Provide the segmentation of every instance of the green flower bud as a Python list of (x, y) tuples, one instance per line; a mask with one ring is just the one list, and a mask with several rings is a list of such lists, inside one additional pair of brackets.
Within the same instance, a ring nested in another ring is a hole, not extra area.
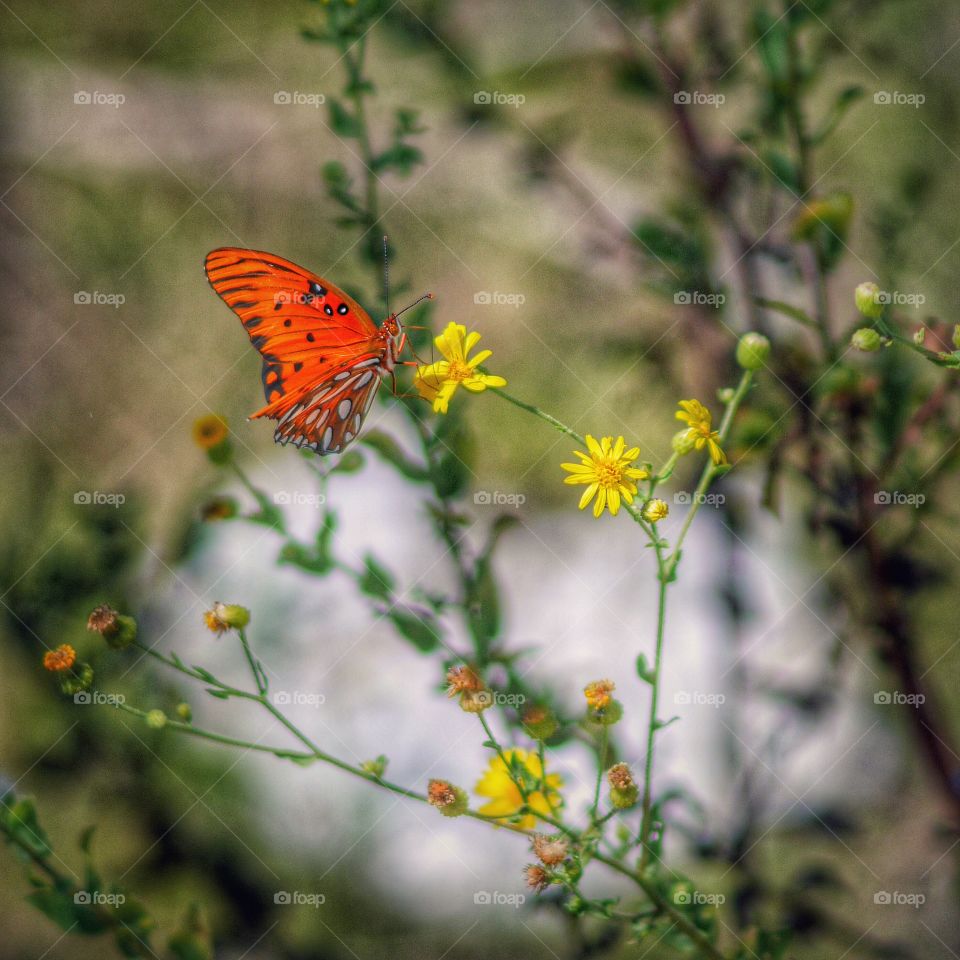
[(69, 696), (88, 690), (92, 685), (94, 678), (94, 674), (92, 666), (86, 663), (79, 663), (74, 666), (72, 674), (67, 673), (61, 674), (60, 688), (63, 693)]
[(129, 647), (137, 638), (137, 624), (133, 617), (127, 615), (119, 614), (116, 618), (116, 629), (111, 632), (104, 633), (104, 640), (110, 648), (120, 650)]
[(671, 442), (672, 450), (681, 457), (691, 452), (695, 449), (695, 442), (696, 438), (691, 431), (685, 429), (674, 434)]
[(383, 777), (389, 761), (385, 755), (381, 754), (374, 759), (361, 762), (360, 767), (367, 773), (379, 779)]
[(222, 634), (228, 630), (233, 629), (239, 630), (244, 628), (250, 623), (250, 614), (248, 609), (242, 606), (234, 604), (225, 604), (219, 601), (213, 604), (212, 609), (204, 613), (204, 620), (209, 630), (218, 634)]
[(182, 702), (177, 705), (176, 710), (177, 716), (184, 722), (189, 724), (192, 720), (192, 708), (187, 702)]
[(623, 715), (623, 706), (618, 700), (610, 699), (609, 703), (604, 707), (600, 709), (592, 709), (588, 710), (588, 716), (590, 720), (603, 726), (612, 726), (621, 720)]
[(855, 289), (855, 302), (857, 309), (863, 316), (873, 319), (879, 318), (883, 311), (883, 305), (879, 300), (878, 296), (881, 292), (877, 284), (872, 282), (862, 282)]
[(626, 763), (620, 762), (612, 767), (607, 773), (607, 777), (610, 788), (610, 802), (616, 809), (626, 809), (636, 804), (639, 796), (639, 789), (633, 777), (629, 767)]
[(882, 341), (879, 333), (875, 330), (871, 328), (859, 328), (851, 337), (851, 346), (858, 350), (866, 352), (874, 352), (880, 349)]
[(428, 783), (427, 799), (429, 804), (437, 808), (441, 814), (447, 817), (459, 817), (467, 811), (469, 804), (468, 796), (464, 790), (443, 780), (433, 779)]
[(525, 731), (532, 739), (543, 741), (549, 739), (557, 731), (559, 724), (555, 715), (549, 707), (541, 705), (531, 705), (524, 710), (521, 716), (521, 721)]
[(768, 338), (759, 333), (749, 332), (741, 337), (737, 345), (736, 354), (737, 363), (744, 369), (753, 371), (762, 368), (769, 357), (771, 346)]
[(145, 719), (148, 726), (157, 730), (161, 729), (167, 724), (167, 718), (164, 712), (159, 709), (152, 709), (146, 714)]
[[(913, 342), (917, 345), (923, 345), (925, 340), (926, 332), (926, 328), (921, 326), (913, 333)], [(954, 341), (956, 344), (957, 331), (958, 327), (955, 327), (954, 336), (955, 340)]]

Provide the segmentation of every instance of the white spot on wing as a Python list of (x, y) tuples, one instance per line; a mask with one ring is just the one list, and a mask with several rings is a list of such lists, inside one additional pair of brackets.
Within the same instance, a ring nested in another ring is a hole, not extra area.
[(338, 415), (341, 420), (345, 420), (350, 414), (353, 405), (351, 399), (345, 399), (340, 401), (337, 408)]

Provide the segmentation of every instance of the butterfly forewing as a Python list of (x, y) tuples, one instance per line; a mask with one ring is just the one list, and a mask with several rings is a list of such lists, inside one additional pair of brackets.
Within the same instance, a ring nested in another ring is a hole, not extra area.
[(279, 442), (311, 447), (321, 454), (339, 452), (356, 434), (377, 389), (387, 341), (361, 306), (335, 285), (292, 262), (272, 254), (239, 248), (220, 248), (207, 255), (205, 269), (212, 287), (239, 317), (252, 342), (263, 358), (262, 380), (267, 404), (251, 417), (268, 417), (279, 421), (275, 437)]

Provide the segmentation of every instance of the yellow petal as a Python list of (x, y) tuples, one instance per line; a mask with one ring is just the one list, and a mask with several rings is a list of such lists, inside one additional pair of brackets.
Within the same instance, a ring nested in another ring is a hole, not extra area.
[(621, 499), (619, 491), (616, 489), (612, 488), (607, 491), (608, 507), (611, 513), (615, 516), (619, 511), (621, 503)]
[(623, 436), (619, 436), (613, 448), (612, 454), (614, 459), (619, 460), (623, 455), (625, 447), (625, 441)]
[(482, 350), (467, 361), (467, 365), (472, 368), (474, 368), (493, 355), (491, 350)]
[(597, 493), (597, 497), (595, 502), (593, 511), (595, 518), (599, 518), (602, 513), (606, 503), (607, 492), (605, 488), (600, 487)]
[(579, 509), (583, 510), (589, 503), (593, 497), (597, 492), (599, 485), (597, 482), (593, 482), (584, 492), (579, 503)]
[(593, 457), (600, 458), (604, 455), (600, 445), (597, 442), (595, 438), (588, 434), (584, 436), (588, 450)]
[(474, 348), (481, 338), (481, 334), (473, 330), (464, 340), (462, 349), (464, 360), (469, 355), (470, 351)]

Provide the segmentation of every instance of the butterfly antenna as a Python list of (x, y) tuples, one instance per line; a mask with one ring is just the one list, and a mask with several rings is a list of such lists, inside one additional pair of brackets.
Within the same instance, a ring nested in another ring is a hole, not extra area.
[(388, 237), (384, 234), (383, 239), (384, 269), (384, 299), (387, 315), (390, 315), (389, 277), (388, 246)]
[(416, 300), (399, 311), (394, 315), (398, 317), (425, 300), (432, 300), (435, 295), (431, 292), (421, 296)]

